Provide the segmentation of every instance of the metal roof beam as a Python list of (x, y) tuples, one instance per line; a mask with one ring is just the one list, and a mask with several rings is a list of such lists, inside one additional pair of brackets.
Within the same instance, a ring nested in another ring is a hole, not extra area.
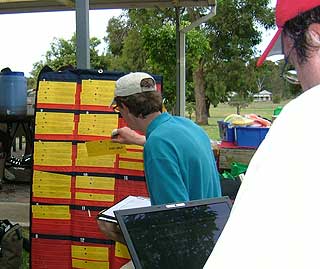
[(75, 1), (73, 0), (56, 0), (57, 2), (62, 4), (63, 5), (67, 7), (74, 8), (75, 8)]
[[(120, 9), (141, 8), (145, 8), (186, 7), (214, 6), (215, 2), (214, 0), (90, 0), (89, 5), (90, 10), (97, 9)], [(22, 13), (33, 12), (65, 11), (70, 11), (75, 10), (75, 0), (0, 0), (0, 14)]]

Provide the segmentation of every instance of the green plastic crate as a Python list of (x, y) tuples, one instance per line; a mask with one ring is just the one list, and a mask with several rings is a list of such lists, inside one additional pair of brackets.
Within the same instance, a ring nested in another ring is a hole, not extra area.
[(230, 170), (231, 175), (235, 177), (241, 174), (245, 173), (248, 167), (248, 165), (246, 164), (235, 162), (234, 161), (231, 165), (231, 172)]

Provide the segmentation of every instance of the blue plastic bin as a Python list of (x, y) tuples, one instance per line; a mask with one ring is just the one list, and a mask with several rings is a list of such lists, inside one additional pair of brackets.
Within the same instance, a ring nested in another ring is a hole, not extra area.
[(221, 121), (217, 121), (218, 124), (220, 137), (222, 141), (230, 142), (234, 142), (235, 140), (235, 134), (233, 125), (231, 128), (231, 124), (228, 122)]
[(269, 130), (269, 128), (263, 127), (235, 127), (235, 142), (237, 146), (241, 147), (245, 147), (258, 148), (261, 143)]

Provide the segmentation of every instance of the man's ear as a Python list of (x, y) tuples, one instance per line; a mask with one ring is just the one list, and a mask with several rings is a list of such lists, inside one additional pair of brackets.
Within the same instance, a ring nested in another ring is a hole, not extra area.
[(314, 23), (310, 25), (307, 32), (306, 33), (306, 37), (308, 44), (312, 45), (311, 46), (320, 48), (320, 24), (318, 23)]

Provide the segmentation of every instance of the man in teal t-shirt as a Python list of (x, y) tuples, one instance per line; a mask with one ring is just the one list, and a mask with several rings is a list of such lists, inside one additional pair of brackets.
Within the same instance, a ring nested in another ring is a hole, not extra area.
[[(187, 118), (172, 116), (166, 112), (162, 113), (162, 96), (156, 89), (155, 80), (149, 74), (138, 72), (126, 75), (117, 80), (115, 90), (115, 97), (113, 103), (114, 110), (119, 111), (130, 128), (126, 127), (115, 130), (112, 134), (112, 140), (119, 143), (132, 144), (144, 146), (144, 168), (147, 185), (152, 205), (155, 205), (217, 197), (221, 196), (221, 190), (219, 176), (209, 138), (203, 129)], [(115, 224), (97, 220), (100, 230), (110, 239), (123, 242), (123, 238), (119, 229)], [(139, 131), (146, 135), (141, 135), (134, 131)]]
[[(153, 205), (202, 199), (221, 196), (221, 192), (219, 176), (211, 147), (209, 138), (202, 128), (197, 125), (190, 120), (182, 117), (172, 116), (166, 112), (162, 113), (162, 98), (160, 93), (156, 89), (156, 83), (151, 75), (144, 73), (139, 72), (135, 73), (131, 73), (122, 77), (116, 82), (115, 97), (113, 104), (119, 111), (131, 129), (127, 128), (122, 128), (117, 130), (117, 136), (112, 140), (117, 142), (144, 145), (144, 165), (146, 180), (151, 201)], [(134, 130), (139, 131), (145, 134), (145, 136), (138, 135)]]

